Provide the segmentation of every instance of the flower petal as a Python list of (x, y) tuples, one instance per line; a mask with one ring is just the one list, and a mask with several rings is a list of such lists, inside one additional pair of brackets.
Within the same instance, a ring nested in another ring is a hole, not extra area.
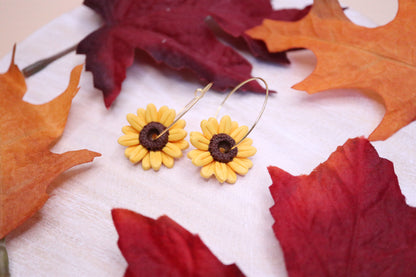
[(142, 160), (142, 168), (145, 170), (149, 170), (151, 168), (150, 159), (150, 153), (149, 153), (145, 155)]
[(238, 149), (237, 156), (235, 157), (244, 158), (250, 157), (252, 156), (257, 152), (256, 148), (252, 146), (248, 146), (242, 145), (240, 144), (237, 149)]
[(252, 168), (253, 164), (253, 163), (250, 159), (244, 158), (239, 158), (235, 157), (233, 160), (249, 169)]
[(230, 116), (226, 115), (221, 118), (219, 126), (218, 133), (224, 133), (229, 135), (231, 131), (231, 120)]
[(207, 151), (209, 146), (210, 140), (209, 140), (200, 133), (198, 132), (191, 132), (190, 137), (190, 141), (193, 146), (201, 150), (203, 150)]
[(134, 151), (130, 154), (129, 159), (132, 163), (136, 163), (141, 161), (148, 152), (148, 150), (144, 147), (141, 145), (137, 145), (139, 146), (135, 147)]
[(138, 108), (136, 112), (138, 117), (144, 122), (146, 123), (145, 116), (146, 110), (143, 108)]
[(179, 149), (183, 150), (188, 148), (189, 147), (189, 143), (185, 140), (181, 140), (176, 142), (171, 142), (178, 147), (179, 147)]
[(203, 151), (203, 152), (196, 156), (192, 159), (193, 164), (197, 166), (204, 166), (212, 162), (213, 161), (213, 157), (211, 156), (210, 152), (206, 151)]
[(225, 163), (219, 162), (215, 162), (215, 173), (217, 180), (221, 183), (223, 183), (226, 179), (227, 181), (228, 175), (228, 171), (227, 166)]
[(122, 132), (125, 134), (134, 134), (138, 135), (139, 131), (137, 130), (131, 126), (123, 126), (122, 128)]
[(216, 134), (218, 134), (219, 125), (217, 119), (212, 117), (211, 116), (208, 120), (207, 128), (208, 128), (213, 135)]
[(168, 112), (169, 112), (169, 108), (165, 105), (161, 107), (158, 112), (158, 119), (157, 121), (161, 123), (161, 121), (160, 121), (164, 114)]
[(254, 141), (250, 138), (245, 138), (239, 145), (238, 147), (243, 146), (251, 146), (253, 142)]
[(141, 120), (138, 116), (131, 113), (128, 113), (126, 117), (130, 125), (139, 132), (141, 131), (146, 124), (146, 123)]
[(162, 156), (162, 163), (168, 168), (172, 168), (174, 165), (174, 158), (172, 158), (172, 157), (168, 155), (163, 152), (161, 152)]
[(171, 129), (170, 128), (169, 133), (168, 141), (173, 142), (175, 142), (184, 139), (186, 137), (187, 133), (184, 129)]
[(205, 178), (209, 178), (211, 176), (215, 173), (215, 163), (209, 163), (201, 168), (200, 175)]
[(135, 147), (139, 147), (137, 146), (130, 146), (126, 148), (124, 154), (125, 152), (125, 156), (128, 158), (130, 157), (132, 152), (137, 148)]
[(206, 120), (202, 120), (200, 126), (204, 136), (208, 139), (210, 140), (214, 134), (208, 129), (207, 124), (208, 126), (208, 121)]
[(148, 104), (146, 109), (145, 118), (147, 123), (153, 122), (157, 122), (158, 118), (158, 115), (157, 110), (154, 104), (150, 103), (151, 104)]
[(231, 126), (231, 128), (230, 133), (231, 133), (238, 128), (239, 125), (238, 124), (236, 121), (232, 121)]
[(233, 169), (229, 166), (227, 164), (228, 176), (228, 177), (226, 181), (227, 183), (234, 184), (236, 182), (237, 178), (237, 176)]
[(150, 151), (150, 163), (152, 168), (156, 171), (158, 171), (160, 168), (162, 164), (162, 155), (160, 151)]
[(245, 164), (241, 162), (238, 158), (234, 158), (233, 161), (229, 162), (227, 165), (233, 170), (237, 173), (241, 175), (243, 175), (247, 174), (249, 168), (245, 166)]
[(182, 156), (182, 152), (180, 148), (173, 143), (169, 142), (165, 146), (162, 151), (174, 158), (178, 158)]
[(179, 119), (172, 127), (172, 129), (184, 129), (186, 125), (186, 121), (182, 119)]
[(232, 132), (231, 132), (230, 136), (234, 139), (236, 143), (239, 143), (242, 138), (246, 135), (248, 131), (248, 127), (243, 125), (237, 128)]
[(187, 157), (191, 159), (193, 159), (197, 156), (207, 151), (202, 151), (198, 149), (193, 149), (195, 150), (190, 150), (192, 151), (188, 152)]
[(118, 143), (124, 146), (129, 146), (138, 145), (139, 143), (139, 138), (138, 134), (127, 134), (122, 136), (118, 139)]
[(176, 114), (175, 110), (173, 109), (169, 109), (161, 115), (160, 119), (160, 123), (167, 127), (171, 124), (172, 124), (175, 118)]

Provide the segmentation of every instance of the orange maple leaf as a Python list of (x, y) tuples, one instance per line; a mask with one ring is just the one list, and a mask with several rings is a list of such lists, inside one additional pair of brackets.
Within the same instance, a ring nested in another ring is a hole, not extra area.
[(365, 92), (372, 91), (380, 96), (386, 109), (383, 119), (369, 137), (370, 140), (385, 140), (400, 129), (416, 119), (416, 4), (414, 0), (399, 0), (399, 9), (395, 19), (386, 25), (375, 28), (368, 28), (356, 25), (349, 20), (336, 0), (315, 0), (309, 14), (301, 20), (296, 22), (286, 22), (276, 21), (265, 19), (261, 25), (247, 31), (252, 38), (264, 40), (270, 52), (278, 52), (293, 48), (309, 48), (317, 57), (317, 65), (314, 71), (303, 81), (297, 84), (293, 88), (306, 91), (310, 94), (333, 88), (357, 88)]
[(22, 100), (26, 90), (25, 78), (19, 69), (14, 63), (14, 50), (10, 67), (5, 74), (0, 74), (0, 238), (2, 238), (41, 208), (48, 198), (46, 191), (49, 184), (62, 172), (76, 165), (90, 161), (101, 154), (86, 150), (72, 151), (61, 154), (52, 153), (48, 150), (57, 140), (62, 135), (73, 98), (77, 92), (82, 66), (75, 67), (72, 71), (68, 87), (64, 92), (50, 102), (40, 105), (33, 105)]

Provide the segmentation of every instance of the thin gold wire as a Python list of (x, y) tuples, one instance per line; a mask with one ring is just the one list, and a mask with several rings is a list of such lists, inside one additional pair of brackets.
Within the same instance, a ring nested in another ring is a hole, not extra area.
[(265, 86), (266, 92), (266, 94), (264, 102), (260, 112), (252, 126), (243, 138), (233, 146), (230, 150), (233, 149), (239, 145), (244, 139), (248, 137), (248, 136), (252, 131), (255, 127), (259, 121), (264, 111), (265, 110), (269, 95), (269, 91), (267, 82), (262, 78), (258, 77), (255, 77), (248, 79), (236, 86), (226, 97), (222, 102), (217, 109), (215, 116), (216, 119), (218, 116), (219, 112), (224, 105), (224, 104), (232, 94), (247, 83), (255, 80), (259, 80), (263, 82)]
[(179, 113), (176, 117), (174, 121), (167, 127), (156, 137), (153, 139), (155, 140), (159, 138), (164, 134), (180, 119), (203, 97), (208, 90), (212, 87), (213, 83), (208, 83), (203, 89), (199, 88), (195, 90), (194, 95), (195, 95), (193, 99), (185, 105), (185, 106)]

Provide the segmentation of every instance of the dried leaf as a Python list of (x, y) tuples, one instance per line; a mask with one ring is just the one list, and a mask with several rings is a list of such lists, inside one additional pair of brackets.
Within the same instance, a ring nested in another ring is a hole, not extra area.
[[(209, 27), (207, 18), (211, 17), (227, 33), (234, 37), (243, 37), (254, 55), (270, 59), (277, 62), (289, 63), (284, 53), (268, 54), (263, 42), (254, 41), (244, 34), (245, 30), (261, 23), (264, 17), (286, 20), (296, 20), (308, 13), (308, 8), (304, 10), (291, 10), (273, 11), (268, 0), (231, 0), (211, 1), (205, 0), (193, 1), (187, 0), (159, 1), (149, 0), (145, 1), (123, 0), (85, 0), (84, 4), (98, 13), (104, 19), (104, 25), (81, 41), (77, 49), (78, 53), (86, 54), (86, 69), (93, 72), (95, 87), (103, 91), (105, 104), (108, 108), (120, 92), (122, 83), (126, 75), (126, 68), (133, 64), (135, 48), (147, 52), (157, 63), (163, 63), (176, 70), (188, 69), (194, 73), (204, 82), (214, 82), (214, 88), (222, 90), (232, 87), (249, 78), (252, 67), (250, 63), (232, 48), (220, 42)], [(265, 92), (259, 84), (253, 82), (243, 89), (258, 92)]]
[(78, 66), (73, 69), (68, 87), (61, 95), (49, 102), (41, 105), (34, 105), (23, 101), (22, 99), (26, 91), (26, 84), (22, 73), (14, 63), (14, 51), (12, 61), (7, 73), (0, 75), (0, 205), (0, 239), (21, 224), (43, 206), (48, 197), (46, 190), (51, 181), (64, 171), (76, 165), (90, 161), (101, 154), (86, 150), (72, 151), (61, 154), (56, 154), (49, 151), (50, 146), (61, 136), (65, 126), (72, 99), (76, 94), (82, 66)]
[(317, 66), (310, 76), (300, 83), (294, 86), (295, 89), (304, 90), (311, 94), (331, 88), (358, 88), (364, 92), (371, 91), (379, 95), (382, 99), (386, 108), (386, 112), (382, 121), (368, 138), (372, 140), (385, 140), (401, 128), (416, 119), (416, 67), (416, 39), (415, 18), (416, 6), (413, 0), (400, 0), (398, 13), (394, 20), (386, 25), (375, 28), (368, 28), (356, 25), (347, 18), (336, 0), (315, 0), (310, 13), (299, 21), (293, 23), (264, 20), (262, 25), (249, 30), (247, 34), (254, 38), (264, 40), (270, 52), (283, 51), (292, 48), (307, 48), (313, 51), (317, 58)]
[(224, 265), (214, 256), (197, 235), (193, 235), (190, 233), (167, 216), (163, 216), (155, 220), (125, 209), (112, 209), (112, 215), (114, 224), (119, 234), (118, 246), (129, 264), (124, 276), (197, 276), (201, 277), (206, 276), (244, 276), (243, 274), (235, 264), (229, 265)]
[(269, 188), (276, 204), (270, 209), (275, 221), (273, 229), (283, 249), (287, 269), (290, 276), (416, 276), (416, 209), (406, 205), (404, 196), (402, 194), (391, 162), (379, 156), (368, 140), (362, 138), (350, 139), (332, 154), (326, 162), (320, 165), (309, 175), (294, 176), (276, 167), (268, 167), (274, 184)]

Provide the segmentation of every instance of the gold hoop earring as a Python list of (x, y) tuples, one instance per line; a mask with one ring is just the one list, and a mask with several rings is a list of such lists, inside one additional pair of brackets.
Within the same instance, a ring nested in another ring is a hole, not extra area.
[(211, 87), (212, 82), (202, 89), (195, 90), (195, 97), (176, 115), (176, 111), (163, 105), (159, 110), (151, 103), (147, 105), (146, 109), (139, 108), (136, 114), (131, 113), (127, 114), (127, 120), (130, 124), (122, 128), (123, 135), (118, 139), (118, 143), (127, 147), (125, 150), (125, 156), (134, 164), (141, 162), (143, 170), (151, 169), (158, 171), (162, 164), (168, 168), (174, 167), (174, 159), (182, 157), (182, 151), (190, 146), (185, 139), (187, 133), (184, 129), (186, 122), (181, 118), (187, 112), (200, 100)]
[[(190, 132), (190, 142), (196, 148), (188, 153), (188, 158), (191, 158), (193, 164), (201, 168), (200, 173), (203, 178), (210, 178), (213, 174), (220, 183), (226, 182), (232, 184), (236, 182), (237, 178), (236, 174), (245, 175), (253, 165), (252, 161), (248, 158), (255, 154), (257, 150), (252, 145), (253, 140), (247, 137), (258, 123), (265, 109), (268, 99), (269, 93), (268, 86), (265, 80), (259, 77), (254, 77), (241, 83), (232, 90), (221, 103), (218, 108), (215, 116), (201, 122), (201, 127), (202, 133), (198, 132)], [(220, 123), (216, 119), (220, 110), (231, 95), (241, 87), (247, 83), (254, 80), (260, 80), (265, 84), (266, 94), (262, 108), (258, 116), (250, 129), (246, 126), (239, 126), (237, 122), (231, 120), (230, 116), (226, 115), (221, 118)]]

